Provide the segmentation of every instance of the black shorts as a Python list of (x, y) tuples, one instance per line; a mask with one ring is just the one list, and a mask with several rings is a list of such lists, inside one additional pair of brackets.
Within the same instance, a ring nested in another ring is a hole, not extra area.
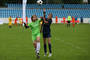
[(49, 34), (43, 34), (43, 38), (50, 38), (51, 36), (50, 32)]
[(69, 25), (70, 23), (70, 21), (66, 21), (68, 22)]

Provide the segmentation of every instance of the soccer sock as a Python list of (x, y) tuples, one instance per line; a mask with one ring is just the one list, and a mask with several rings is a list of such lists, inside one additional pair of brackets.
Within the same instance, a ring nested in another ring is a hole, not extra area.
[(44, 52), (46, 55), (47, 51), (47, 47), (45, 43), (44, 45)]
[(52, 53), (51, 48), (51, 44), (49, 42), (48, 46), (49, 44), (49, 53)]
[(37, 42), (37, 49), (36, 47), (37, 53), (39, 53), (40, 49), (40, 42)]

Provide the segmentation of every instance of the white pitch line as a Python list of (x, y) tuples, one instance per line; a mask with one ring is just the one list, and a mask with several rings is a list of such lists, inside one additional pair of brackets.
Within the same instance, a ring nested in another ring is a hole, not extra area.
[[(64, 42), (66, 41), (56, 37), (55, 38), (55, 40), (59, 40), (63, 43), (67, 45), (71, 45), (73, 47), (77, 49), (82, 50), (82, 52), (86, 53), (87, 54), (89, 53), (87, 51), (82, 49), (81, 47), (73, 45), (73, 43), (68, 42)], [(54, 27), (52, 27), (53, 29), (52, 34), (54, 34), (54, 37), (55, 35), (55, 33), (56, 29), (55, 31)], [(78, 55), (79, 55), (79, 54), (78, 53)]]
[(78, 46), (76, 46), (69, 42), (65, 42), (64, 40), (59, 39), (55, 37), (55, 40), (59, 40), (65, 44), (67, 45), (71, 45), (73, 47), (77, 49), (82, 50), (83, 53), (84, 51), (84, 53), (88, 54), (88, 52), (84, 50), (80, 47)]

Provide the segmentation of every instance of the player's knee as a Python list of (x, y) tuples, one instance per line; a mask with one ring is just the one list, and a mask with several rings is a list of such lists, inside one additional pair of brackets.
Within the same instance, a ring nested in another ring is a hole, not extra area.
[(51, 41), (49, 37), (48, 40), (48, 44), (51, 44)]
[(37, 40), (37, 42), (40, 42), (40, 40)]
[(50, 40), (48, 43), (49, 44), (51, 44)]
[(43, 38), (43, 41), (45, 45), (46, 43), (46, 38)]
[(36, 42), (36, 41), (34, 41), (33, 43), (35, 46)]
[(37, 37), (37, 42), (40, 42), (40, 37)]
[(44, 41), (44, 44), (46, 44), (46, 41)]

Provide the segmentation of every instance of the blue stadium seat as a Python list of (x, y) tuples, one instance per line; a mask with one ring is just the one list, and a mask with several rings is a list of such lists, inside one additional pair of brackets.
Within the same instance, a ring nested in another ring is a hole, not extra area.
[[(56, 16), (61, 17), (65, 17), (63, 16), (67, 17), (69, 13), (70, 15), (76, 17), (74, 16), (83, 17), (90, 17), (90, 12), (89, 14), (90, 10), (90, 9), (55, 9), (58, 8), (62, 8), (62, 5), (60, 4), (44, 4), (40, 6), (36, 4), (27, 4), (26, 14), (29, 18), (30, 17), (34, 14), (36, 14), (38, 17), (43, 16), (43, 9), (30, 9), (33, 8), (55, 8), (53, 9), (46, 9), (46, 14), (52, 13), (54, 18)], [(8, 6), (8, 8), (0, 8), (0, 18), (9, 18), (7, 17), (12, 16), (14, 18), (18, 16), (22, 17), (22, 4), (7, 4)], [(64, 7), (67, 8), (90, 8), (90, 4), (86, 5), (87, 4), (65, 4)]]

